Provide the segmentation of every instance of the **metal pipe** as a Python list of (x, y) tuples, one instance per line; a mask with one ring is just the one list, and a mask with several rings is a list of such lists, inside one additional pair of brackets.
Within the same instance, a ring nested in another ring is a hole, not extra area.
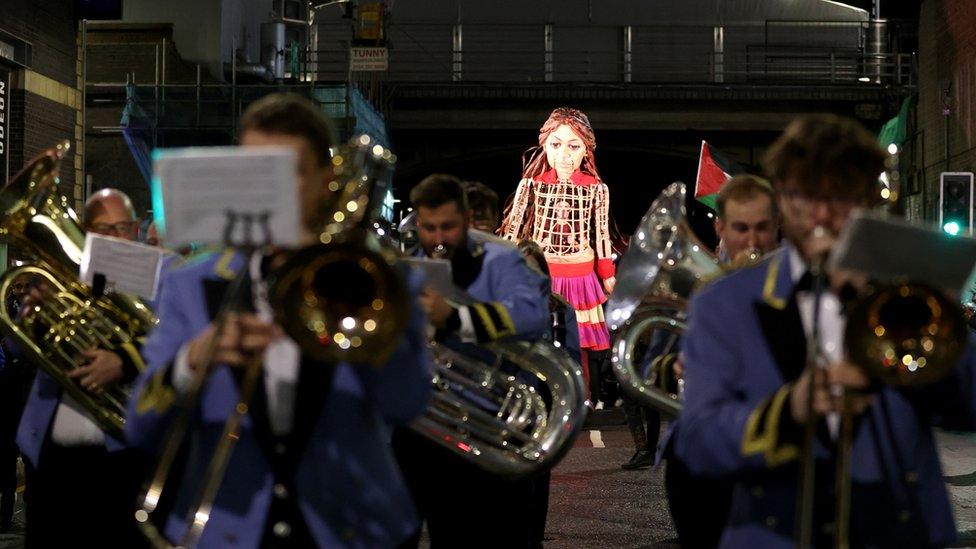
[(195, 121), (197, 126), (201, 125), (200, 124), (201, 108), (201, 65), (198, 63), (196, 66), (196, 85), (195, 96), (196, 100), (195, 105)]
[(82, 200), (86, 202), (91, 193), (90, 182), (88, 181), (86, 168), (87, 142), (86, 136), (87, 128), (87, 30), (88, 19), (82, 19), (81, 48), (82, 59), (81, 90), (81, 110), (82, 130), (81, 134), (82, 146), (77, 149), (81, 151), (81, 182), (83, 186), (83, 195)]
[(459, 22), (454, 24), (452, 36), (453, 40), (452, 65), (452, 81), (456, 82), (462, 80), (463, 60), (462, 23)]
[(623, 81), (629, 84), (632, 80), (632, 50), (633, 26), (628, 25), (623, 28), (623, 51)]
[(159, 125), (160, 107), (160, 95), (159, 80), (160, 58), (159, 46), (158, 42), (155, 46), (155, 52), (154, 59), (155, 63), (154, 72), (154, 117), (154, 122), (152, 134), (153, 136), (153, 150), (158, 146), (158, 140), (157, 129)]
[(544, 81), (549, 82), (553, 80), (553, 24), (546, 24), (544, 28), (545, 51), (544, 72)]

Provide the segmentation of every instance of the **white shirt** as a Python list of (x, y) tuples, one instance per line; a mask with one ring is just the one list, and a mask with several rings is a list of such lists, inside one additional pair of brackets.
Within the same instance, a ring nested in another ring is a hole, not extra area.
[(100, 446), (105, 444), (105, 435), (101, 429), (78, 402), (65, 392), (63, 392), (56, 411), (51, 431), (51, 438), (54, 443), (63, 446), (87, 446), (91, 445)]
[[(845, 356), (843, 345), (843, 338), (846, 325), (846, 318), (842, 313), (842, 304), (837, 295), (828, 288), (824, 288), (821, 297), (819, 316), (820, 360), (821, 367), (844, 360)], [(812, 291), (801, 291), (796, 293), (796, 299), (808, 344), (812, 343), (812, 332), (815, 296)], [(796, 284), (808, 269), (807, 264), (792, 243), (784, 245), (790, 254), (790, 271), (792, 281)], [(826, 419), (832, 438), (836, 440), (840, 419), (838, 413), (830, 413)]]
[[(263, 360), (263, 379), (267, 396), (267, 410), (272, 432), (276, 435), (287, 434), (292, 428), (295, 402), (300, 364), (301, 349), (292, 339), (285, 336), (274, 341), (266, 348)], [(250, 266), (253, 299), (258, 317), (263, 321), (270, 323), (273, 319), (273, 312), (267, 298), (267, 284), (263, 279), (260, 268), (263, 256), (255, 254)], [(188, 366), (189, 341), (179, 348), (174, 364), (173, 381), (174, 387), (181, 392), (185, 392), (191, 383), (194, 373)]]

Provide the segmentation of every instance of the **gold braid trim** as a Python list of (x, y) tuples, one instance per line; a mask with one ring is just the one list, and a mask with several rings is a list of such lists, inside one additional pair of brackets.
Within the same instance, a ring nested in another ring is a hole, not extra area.
[(747, 421), (741, 446), (742, 456), (749, 456), (761, 453), (768, 467), (774, 467), (798, 458), (799, 452), (797, 446), (791, 443), (783, 443), (779, 440), (781, 419), (792, 388), (792, 383), (783, 387), (771, 397), (764, 400), (750, 415)]
[(160, 415), (166, 413), (175, 401), (175, 389), (166, 382), (166, 368), (162, 368), (151, 377), (146, 383), (136, 403), (136, 412), (141, 415), (153, 411)]
[(783, 310), (786, 306), (786, 300), (775, 295), (777, 280), (782, 256), (780, 255), (771, 261), (767, 273), (763, 288), (763, 296), (766, 303), (770, 306), (778, 310)]
[(501, 322), (503, 324), (498, 331), (498, 337), (506, 337), (515, 335), (516, 331), (515, 326), (505, 306), (498, 302), (492, 302), (488, 305), (492, 306)]

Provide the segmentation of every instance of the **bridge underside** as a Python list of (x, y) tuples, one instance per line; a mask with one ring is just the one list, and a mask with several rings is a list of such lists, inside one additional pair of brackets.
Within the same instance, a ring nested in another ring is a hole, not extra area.
[(870, 126), (885, 119), (898, 108), (904, 90), (870, 85), (859, 86), (741, 85), (644, 85), (638, 84), (596, 85), (549, 84), (535, 86), (465, 83), (425, 84), (386, 84), (390, 126), (397, 129), (508, 129), (537, 128), (552, 108), (563, 104), (585, 109), (596, 129), (637, 130), (737, 130), (776, 131), (797, 115), (813, 112), (833, 112), (857, 117)]

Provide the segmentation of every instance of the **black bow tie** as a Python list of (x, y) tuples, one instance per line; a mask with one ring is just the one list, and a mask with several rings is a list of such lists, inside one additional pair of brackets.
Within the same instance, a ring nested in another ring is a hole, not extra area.
[[(845, 284), (839, 289), (838, 298), (842, 304), (847, 305), (856, 300), (858, 296), (857, 290), (850, 284)], [(813, 290), (814, 277), (810, 271), (806, 271), (797, 282), (794, 287), (794, 293)], [(830, 277), (824, 274), (822, 284), (822, 291), (831, 291), (831, 282)]]
[[(804, 272), (804, 273), (796, 283), (794, 287), (794, 292), (808, 291), (812, 291), (814, 279), (813, 274), (808, 270)], [(830, 289), (830, 279), (825, 273), (822, 277), (822, 289)]]

